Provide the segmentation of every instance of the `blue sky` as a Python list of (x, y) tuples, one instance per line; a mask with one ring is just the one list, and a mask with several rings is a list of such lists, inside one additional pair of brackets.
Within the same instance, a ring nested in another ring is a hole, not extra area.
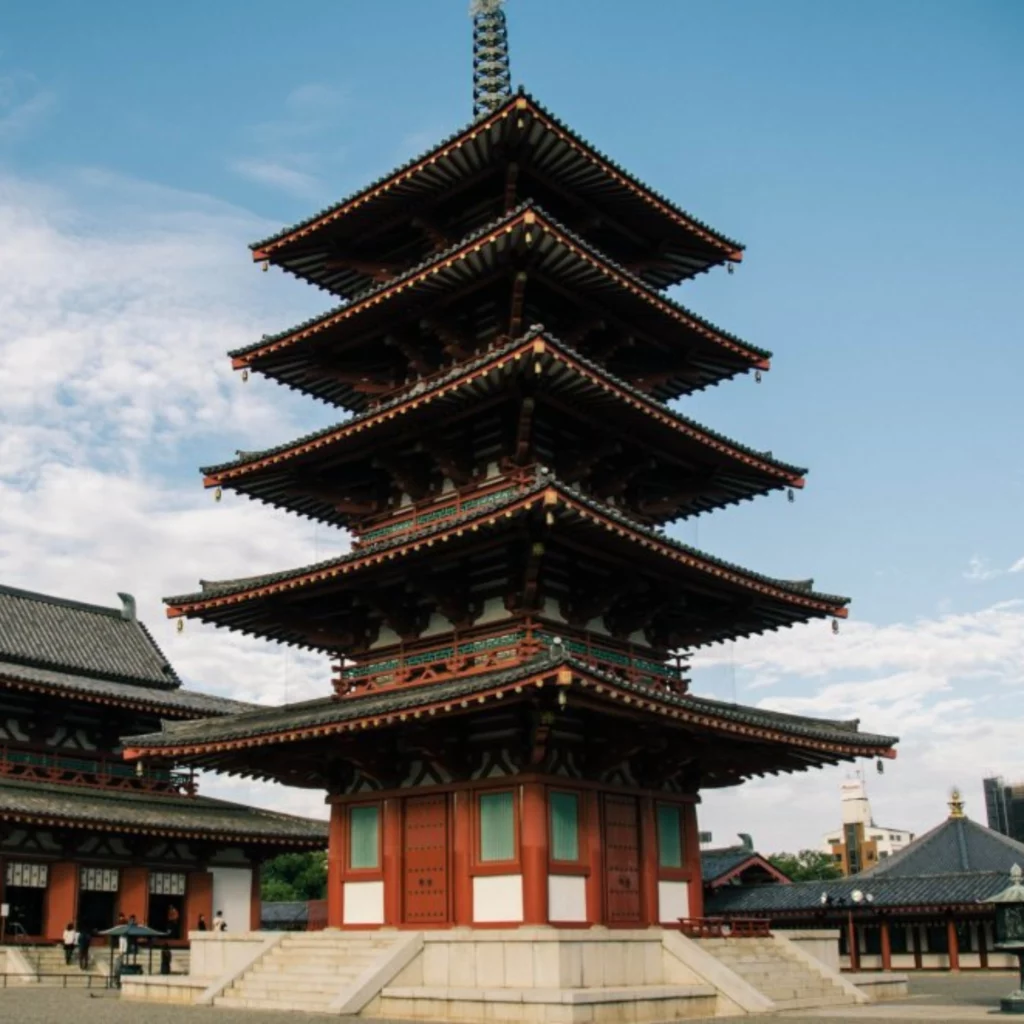
[[(760, 386), (748, 377), (684, 402), (681, 408), (719, 430), (812, 469), (794, 504), (777, 496), (676, 526), (677, 536), (751, 567), (853, 596), (852, 617), (835, 639), (823, 624), (713, 650), (701, 660), (693, 689), (730, 699), (847, 718), (904, 736), (900, 758), (871, 788), (884, 823), (921, 830), (942, 815), (945, 790), (958, 782), (981, 817), (980, 776), (986, 768), (1024, 777), (1014, 710), (1024, 677), (1024, 488), (1021, 318), (1024, 154), (1024, 6), (1011, 2), (708, 3), (509, 0), (513, 77), (588, 139), (691, 212), (748, 245), (736, 275), (717, 272), (675, 290), (692, 309), (776, 354)], [(178, 666), (196, 685), (265, 700), (313, 696), (327, 687), (323, 662), (199, 627), (173, 638), (161, 620), (160, 595), (191, 589), (197, 577), (235, 576), (299, 562), (345, 547), (342, 535), (230, 497), (214, 508), (194, 468), (341, 417), (256, 379), (241, 387), (222, 353), (327, 307), (330, 299), (277, 273), (257, 274), (245, 245), (356, 189), (465, 123), (471, 114), (470, 25), (464, 0), (380, 2), (40, 3), (9, 5), (0, 16), (0, 352), (0, 580), (104, 603), (131, 588)], [(764, 848), (811, 844), (834, 823), (840, 771), (755, 785), (707, 800), (705, 820), (720, 839), (750, 831)]]

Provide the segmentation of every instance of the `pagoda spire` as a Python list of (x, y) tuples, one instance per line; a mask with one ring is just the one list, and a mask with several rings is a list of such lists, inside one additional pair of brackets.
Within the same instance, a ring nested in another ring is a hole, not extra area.
[(511, 93), (511, 80), (506, 19), (502, 7), (505, 0), (471, 0), (470, 11), (473, 21), (473, 113), (475, 118), (489, 114), (500, 106)]

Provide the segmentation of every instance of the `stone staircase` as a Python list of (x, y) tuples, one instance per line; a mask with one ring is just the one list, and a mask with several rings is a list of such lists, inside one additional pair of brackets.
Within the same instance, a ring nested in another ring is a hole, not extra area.
[(327, 932), (297, 933), (287, 935), (214, 999), (214, 1006), (244, 1009), (271, 1009), (330, 1013), (330, 1004), (352, 987), (363, 972), (396, 946), (402, 937), (373, 932), (357, 933)]
[(90, 951), (90, 966), (88, 972), (84, 972), (78, 967), (77, 950), (70, 965), (66, 963), (63, 947), (55, 944), (18, 947), (23, 957), (35, 973), (35, 981), (42, 985), (62, 986), (96, 984), (98, 979), (105, 979), (109, 961), (109, 951), (107, 947), (93, 947)]
[(699, 939), (699, 946), (774, 1003), (777, 1009), (786, 1010), (855, 1004), (859, 998), (839, 981), (831, 978), (827, 967), (817, 971), (789, 947), (787, 942), (770, 937)]

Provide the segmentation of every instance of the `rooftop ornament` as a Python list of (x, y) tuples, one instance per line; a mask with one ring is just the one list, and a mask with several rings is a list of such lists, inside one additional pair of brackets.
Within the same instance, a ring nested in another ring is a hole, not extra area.
[(1010, 872), (1010, 886), (984, 902), (995, 905), (995, 948), (1001, 951), (1015, 953), (1019, 959), (1019, 989), (1000, 999), (1001, 1013), (1024, 1014), (1024, 887), (1021, 866), (1014, 864)]
[(485, 116), (500, 107), (511, 94), (511, 80), (506, 18), (502, 8), (504, 0), (472, 0), (470, 11), (473, 21), (473, 113), (475, 118)]

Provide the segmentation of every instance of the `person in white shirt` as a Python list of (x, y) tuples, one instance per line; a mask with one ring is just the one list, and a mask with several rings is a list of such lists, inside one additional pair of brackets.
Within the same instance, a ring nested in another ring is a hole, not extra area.
[(227, 931), (227, 924), (223, 916), (223, 911), (217, 910), (213, 922), (213, 931), (216, 933), (223, 933)]
[(78, 940), (78, 933), (74, 926), (73, 922), (68, 922), (62, 936), (62, 944), (64, 949), (66, 965), (70, 965)]

